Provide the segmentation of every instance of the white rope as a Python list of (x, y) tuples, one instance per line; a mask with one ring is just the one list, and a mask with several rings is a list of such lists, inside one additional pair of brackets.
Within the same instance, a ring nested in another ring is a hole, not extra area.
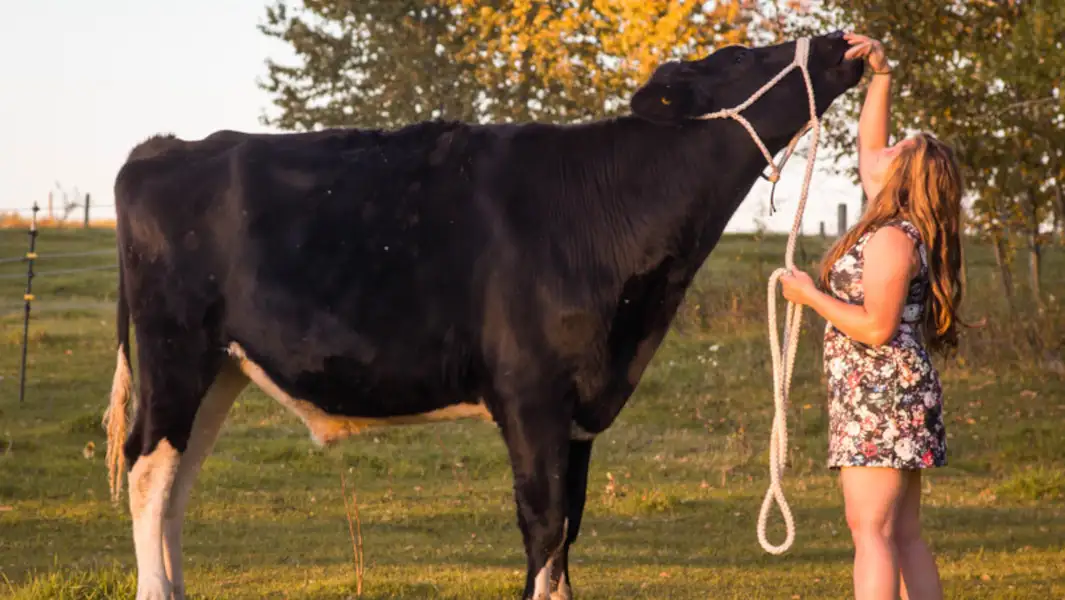
[[(797, 39), (795, 60), (757, 91), (746, 101), (735, 108), (722, 110), (698, 117), (702, 119), (733, 118), (745, 127), (765, 157), (771, 169), (769, 179), (775, 186), (784, 164), (792, 153), (799, 138), (808, 130), (813, 131), (802, 191), (785, 252), (785, 267), (775, 270), (769, 278), (768, 293), (768, 309), (769, 335), (773, 366), (774, 404), (775, 408), (770, 441), (770, 482), (759, 513), (757, 528), (758, 540), (763, 549), (772, 554), (781, 554), (791, 547), (794, 540), (794, 519), (781, 487), (781, 479), (786, 461), (787, 435), (786, 417), (789, 393), (800, 332), (802, 306), (787, 302), (785, 312), (783, 345), (779, 344), (777, 323), (775, 290), (780, 277), (794, 269), (793, 256), (811, 181), (820, 132), (820, 123), (817, 116), (814, 90), (807, 66), (809, 54), (809, 38)], [(775, 164), (771, 155), (750, 123), (739, 114), (796, 68), (802, 72), (808, 96), (810, 120), (791, 140), (779, 165)], [(773, 546), (766, 537), (766, 525), (769, 511), (774, 501), (778, 504), (786, 526), (786, 538), (780, 545)]]

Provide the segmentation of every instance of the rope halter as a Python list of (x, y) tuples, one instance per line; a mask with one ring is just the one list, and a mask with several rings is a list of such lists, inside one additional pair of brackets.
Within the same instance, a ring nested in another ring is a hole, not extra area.
[[(810, 39), (801, 37), (796, 43), (796, 53), (793, 61), (740, 105), (697, 117), (705, 120), (723, 118), (733, 118), (745, 127), (768, 162), (771, 172), (767, 179), (775, 186), (784, 165), (793, 152), (798, 141), (809, 129), (813, 132), (807, 161), (804, 181), (794, 222), (789, 235), (785, 256), (785, 268), (776, 269), (769, 278), (768, 295), (768, 313), (770, 346), (772, 355), (775, 410), (770, 441), (770, 484), (760, 509), (757, 526), (758, 540), (763, 549), (772, 554), (781, 554), (791, 547), (794, 540), (794, 520), (780, 484), (786, 459), (787, 437), (786, 417), (789, 392), (801, 325), (802, 306), (787, 302), (785, 314), (783, 346), (778, 339), (775, 290), (779, 278), (794, 268), (793, 256), (815, 162), (820, 132), (820, 122), (817, 116), (814, 90), (808, 67)], [(740, 114), (794, 69), (799, 69), (803, 76), (808, 97), (810, 119), (791, 140), (779, 165), (774, 163), (772, 156), (751, 124)], [(786, 529), (786, 539), (776, 547), (768, 542), (765, 531), (768, 513), (774, 501), (778, 504)]]
[[(779, 180), (782, 168), (794, 149), (797, 142), (817, 121), (813, 88), (808, 69), (809, 50), (810, 42), (809, 38), (801, 38), (796, 41), (796, 52), (793, 61), (738, 106), (695, 117), (702, 120), (725, 118), (735, 119), (747, 130), (767, 161), (771, 171), (768, 177), (763, 176), (774, 184)], [(759, 99), (794, 69), (800, 69), (806, 84), (811, 112), (811, 119), (792, 139), (787, 148), (785, 155), (779, 164), (775, 164), (772, 156), (751, 124), (741, 113)]]

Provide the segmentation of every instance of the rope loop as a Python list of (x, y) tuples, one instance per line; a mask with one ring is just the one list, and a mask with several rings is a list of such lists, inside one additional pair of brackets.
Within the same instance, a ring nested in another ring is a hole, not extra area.
[[(810, 38), (801, 38), (797, 41), (795, 60), (738, 106), (697, 117), (701, 119), (732, 118), (737, 121), (747, 130), (767, 161), (771, 172), (767, 179), (775, 185), (779, 179), (784, 165), (793, 152), (799, 139), (809, 130), (812, 134), (803, 185), (793, 225), (789, 234), (785, 255), (785, 267), (776, 269), (769, 278), (767, 303), (769, 335), (773, 369), (774, 415), (770, 437), (769, 460), (770, 483), (760, 508), (757, 525), (758, 542), (766, 552), (778, 555), (788, 550), (794, 542), (795, 532), (794, 519), (780, 483), (787, 458), (787, 431), (786, 418), (789, 402), (789, 393), (801, 327), (802, 306), (787, 302), (785, 310), (782, 345), (777, 323), (776, 288), (780, 277), (795, 270), (794, 252), (811, 181), (821, 129), (816, 110), (815, 94), (808, 68)], [(808, 97), (810, 119), (789, 143), (780, 164), (774, 163), (772, 156), (751, 124), (739, 114), (796, 68), (802, 73)], [(786, 534), (783, 543), (772, 545), (765, 534), (769, 512), (775, 502), (778, 506), (784, 521)]]

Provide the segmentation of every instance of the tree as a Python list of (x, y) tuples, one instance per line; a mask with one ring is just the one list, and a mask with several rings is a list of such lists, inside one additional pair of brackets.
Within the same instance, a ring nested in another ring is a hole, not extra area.
[(1065, 8), (1059, 3), (1015, 3), (1013, 17), (1005, 28), (1004, 44), (988, 49), (985, 58), (1000, 100), (985, 116), (984, 126), (990, 130), (992, 143), (985, 145), (982, 154), (983, 162), (977, 176), (998, 180), (1001, 194), (1013, 204), (1008, 213), (1013, 229), (1021, 234), (1028, 252), (1028, 286), (1035, 303), (1042, 309), (1041, 274), (1042, 252), (1049, 237), (1043, 231), (1043, 225), (1054, 222), (1055, 192), (1060, 183), (1063, 145), (1065, 141), (1061, 109), (1065, 107), (1060, 80), (1065, 63), (1062, 59), (1062, 20), (1065, 16)]
[(467, 66), (450, 59), (456, 50), (442, 45), (448, 41), (452, 16), (437, 2), (405, 0), (304, 0), (296, 7), (286, 0), (281, 0), (266, 9), (266, 22), (259, 31), (290, 45), (299, 62), (289, 66), (267, 59), (267, 80), (259, 85), (271, 95), (279, 115), (263, 118), (264, 123), (288, 130), (308, 130), (323, 126), (358, 125), (381, 127), (443, 115), (460, 119), (474, 119), (477, 96)]
[(267, 60), (268, 78), (262, 85), (281, 114), (263, 120), (284, 129), (309, 129), (325, 126), (350, 125), (393, 127), (423, 119), (441, 117), (477, 121), (569, 121), (617, 113), (625, 107), (625, 100), (664, 60), (705, 54), (716, 45), (745, 42), (751, 13), (740, 0), (722, 0), (707, 3), (678, 0), (561, 0), (549, 3), (529, 0), (302, 0), (280, 0), (268, 9), (262, 33), (290, 44), (299, 62), (290, 66)]

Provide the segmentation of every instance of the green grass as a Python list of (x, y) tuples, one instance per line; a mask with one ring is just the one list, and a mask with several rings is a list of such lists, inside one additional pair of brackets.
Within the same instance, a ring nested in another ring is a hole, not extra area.
[[(586, 520), (572, 555), (575, 592), (579, 598), (849, 598), (851, 548), (836, 479), (824, 469), (826, 416), (819, 371), (821, 322), (810, 316), (801, 341), (790, 416), (790, 464), (783, 481), (799, 530), (792, 550), (779, 558), (765, 554), (756, 542), (755, 523), (765, 486), (772, 401), (764, 314), (765, 278), (783, 260), (783, 240), (734, 236), (725, 238), (697, 281), (679, 320), (620, 419), (595, 445)], [(355, 592), (351, 547), (338, 478), (343, 470), (358, 489), (367, 564), (365, 598), (518, 598), (525, 570), (503, 445), (493, 426), (476, 422), (374, 430), (327, 451), (315, 449), (299, 421), (256, 389), (242, 394), (194, 492), (184, 534), (186, 581), (194, 598), (350, 598)], [(132, 598), (135, 585), (129, 509), (109, 504), (104, 459), (105, 436), (100, 424), (112, 376), (114, 271), (39, 277), (30, 340), (27, 403), (17, 404), (22, 285), (18, 279), (0, 279), (0, 596), (18, 599)], [(976, 247), (969, 252), (972, 314), (990, 318), (988, 327), (970, 333), (959, 362), (943, 364), (951, 465), (926, 477), (925, 527), (950, 598), (1065, 598), (1065, 381), (1058, 367), (1065, 333), (1059, 300), (1050, 300), (1043, 314), (1005, 315), (987, 249)], [(113, 232), (44, 230), (37, 250), (42, 254), (111, 248)], [(1065, 297), (1065, 265), (1060, 248), (1046, 251), (1044, 288), (1058, 298)], [(0, 230), (0, 257), (19, 255), (24, 249), (25, 234)], [(40, 262), (39, 271), (109, 263), (110, 256)], [(784, 534), (774, 513), (770, 537), (777, 542)], [(815, 239), (805, 241), (811, 258), (823, 249)], [(1, 265), (0, 275), (20, 272), (20, 265)]]

